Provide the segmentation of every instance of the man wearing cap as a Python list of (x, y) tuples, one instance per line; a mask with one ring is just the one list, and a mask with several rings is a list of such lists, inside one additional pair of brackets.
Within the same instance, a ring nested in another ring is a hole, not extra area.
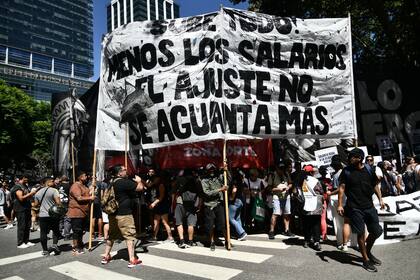
[[(363, 164), (364, 153), (361, 149), (355, 148), (348, 155), (349, 166), (344, 169), (339, 178), (340, 185), (339, 188), (337, 213), (342, 216), (346, 213), (350, 220), (352, 231), (357, 234), (359, 248), (363, 258), (363, 268), (370, 272), (377, 272), (375, 265), (380, 265), (381, 261), (372, 255), (371, 250), (376, 239), (381, 235), (383, 231), (380, 225), (377, 212), (373, 204), (372, 197), (373, 193), (377, 194), (382, 210), (384, 206), (378, 181), (373, 170), (368, 166)], [(347, 198), (346, 209), (343, 208), (343, 196), (344, 192)], [(365, 239), (365, 224), (370, 234)]]
[(128, 178), (127, 169), (121, 165), (112, 166), (112, 175), (113, 177), (110, 182), (111, 186), (109, 187), (114, 189), (115, 197), (118, 203), (118, 208), (115, 213), (108, 215), (109, 221), (109, 237), (106, 241), (105, 252), (100, 264), (105, 265), (112, 261), (111, 252), (113, 245), (116, 240), (125, 240), (129, 257), (128, 268), (133, 268), (141, 264), (143, 262), (135, 255), (135, 250), (136, 230), (134, 218), (132, 213), (133, 211), (134, 200), (136, 197), (136, 192), (143, 191), (145, 185), (140, 177), (136, 175), (134, 179)]
[(206, 167), (206, 173), (205, 177), (201, 179), (201, 183), (204, 196), (204, 215), (205, 227), (206, 231), (209, 235), (210, 239), (210, 248), (213, 252), (215, 249), (215, 230), (218, 232), (223, 232), (226, 241), (225, 222), (225, 215), (223, 203), (223, 192), (227, 191), (227, 186), (223, 184), (222, 178), (216, 174), (216, 166), (210, 162)]

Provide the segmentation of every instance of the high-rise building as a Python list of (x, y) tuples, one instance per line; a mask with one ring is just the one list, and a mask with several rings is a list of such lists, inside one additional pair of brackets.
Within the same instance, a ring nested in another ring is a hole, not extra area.
[(155, 20), (162, 19), (173, 19), (179, 17), (179, 6), (172, 0), (111, 0), (111, 3), (107, 7), (107, 29), (108, 33), (120, 26), (134, 21)]
[(0, 79), (4, 80), (9, 84), (22, 89), (37, 100), (50, 100), (53, 93), (66, 91), (70, 87), (76, 87), (78, 93), (82, 94), (94, 84), (90, 79), (93, 75), (93, 0), (2, 0), (0, 12)]

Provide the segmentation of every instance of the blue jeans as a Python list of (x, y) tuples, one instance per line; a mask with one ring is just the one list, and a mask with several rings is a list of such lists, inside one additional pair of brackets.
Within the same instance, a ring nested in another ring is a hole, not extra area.
[(240, 236), (244, 234), (245, 232), (242, 225), (241, 218), (241, 210), (243, 206), (243, 202), (239, 199), (235, 199), (234, 203), (229, 205), (229, 221), (231, 225), (235, 228), (236, 233)]

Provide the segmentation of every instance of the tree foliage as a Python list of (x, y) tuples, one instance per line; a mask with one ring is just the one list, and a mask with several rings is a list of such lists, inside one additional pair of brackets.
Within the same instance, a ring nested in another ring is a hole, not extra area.
[(7, 85), (4, 81), (0, 80), (0, 166), (4, 168), (10, 168), (14, 165), (15, 169), (32, 168), (39, 164), (39, 160), (42, 160), (45, 166), (50, 160), (51, 140), (51, 113), (50, 104), (46, 102), (38, 102), (21, 90)]
[[(258, 12), (282, 16), (304, 18), (347, 17), (349, 12), (351, 14), (353, 51), (355, 62), (361, 65), (392, 65), (399, 68), (410, 67), (420, 68), (420, 30), (419, 26), (420, 12), (420, 1), (416, 0), (402, 0), (398, 1), (388, 0), (357, 1), (341, 0), (327, 0), (309, 1), (299, 0), (295, 1), (279, 0), (248, 0), (250, 10)], [(234, 3), (246, 2), (247, 0), (229, 0)]]

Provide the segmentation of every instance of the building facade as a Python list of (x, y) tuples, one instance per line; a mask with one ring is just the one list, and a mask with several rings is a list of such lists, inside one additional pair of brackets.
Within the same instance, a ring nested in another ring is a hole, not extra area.
[(36, 99), (49, 101), (53, 93), (66, 91), (71, 87), (76, 87), (79, 94), (83, 93), (94, 84), (90, 79), (93, 75), (93, 0), (3, 0), (0, 12), (0, 79), (5, 80), (8, 84), (20, 88)]
[(161, 20), (179, 18), (179, 6), (172, 0), (112, 0), (110, 4), (107, 7), (107, 29), (108, 33), (120, 26), (134, 21), (155, 20)]

